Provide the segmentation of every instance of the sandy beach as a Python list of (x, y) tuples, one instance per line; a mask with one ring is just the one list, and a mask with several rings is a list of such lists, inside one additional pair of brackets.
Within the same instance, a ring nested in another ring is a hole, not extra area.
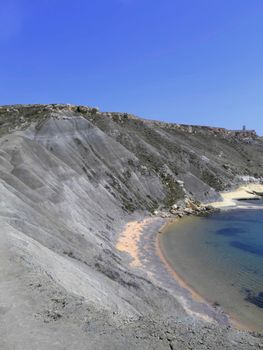
[[(224, 313), (222, 309), (215, 307), (187, 283), (170, 264), (166, 257), (161, 245), (160, 237), (164, 234), (167, 227), (171, 224), (173, 224), (180, 219), (164, 219), (149, 217), (141, 220), (137, 220), (127, 223), (117, 240), (116, 247), (119, 251), (127, 253), (131, 259), (130, 264), (131, 267), (143, 269), (148, 274), (160, 280), (162, 286), (170, 282), (178, 300), (187, 314), (198, 317), (205, 321), (210, 323), (216, 320), (221, 323), (227, 324), (231, 324), (236, 328), (242, 330), (252, 330), (245, 326), (233, 317)], [(254, 192), (260, 193), (263, 192), (263, 185), (255, 184), (251, 184), (242, 186), (235, 190), (230, 192), (221, 192), (222, 201), (210, 204), (215, 208), (222, 209), (232, 208), (233, 209), (242, 207), (253, 208), (253, 204), (249, 203), (241, 205), (238, 200), (243, 199), (250, 200), (257, 199), (258, 195)]]
[(130, 265), (134, 267), (138, 267), (142, 266), (142, 263), (140, 259), (139, 250), (139, 245), (142, 233), (144, 227), (151, 222), (151, 218), (146, 218), (146, 219), (139, 221), (134, 221), (127, 223), (117, 242), (116, 247), (118, 250), (129, 254), (129, 255), (132, 259)]
[(216, 319), (219, 323), (229, 324), (227, 315), (222, 314), (222, 311), (209, 304), (205, 299), (186, 283), (184, 279), (171, 266), (167, 260), (162, 250), (160, 243), (160, 235), (165, 234), (164, 231), (167, 226), (177, 221), (179, 219), (171, 219), (165, 220), (158, 218), (149, 217), (142, 220), (134, 221), (127, 223), (119, 237), (116, 243), (116, 247), (119, 251), (127, 253), (131, 259), (130, 266), (135, 268), (139, 268), (145, 271), (149, 277), (154, 278), (163, 287), (172, 289), (174, 295), (182, 307), (186, 314), (190, 315), (209, 323), (213, 323)]
[[(186, 282), (183, 277), (178, 274), (176, 270), (172, 267), (167, 259), (161, 246), (160, 237), (160, 235), (165, 233), (160, 232), (156, 240), (156, 253), (164, 265), (171, 276), (173, 278), (174, 278), (181, 288), (186, 290), (191, 293), (190, 294), (192, 299), (196, 302), (209, 305), (209, 302), (206, 300), (190, 286)], [(209, 315), (204, 313), (200, 313), (196, 314), (185, 302), (182, 302), (183, 306), (185, 310), (188, 314), (193, 316), (197, 316), (207, 322), (213, 322), (213, 320)]]
[(214, 208), (221, 208), (234, 207), (238, 207), (238, 200), (243, 199), (247, 200), (252, 199), (257, 199), (259, 196), (255, 193), (263, 193), (263, 185), (261, 184), (247, 184), (249, 185), (245, 185), (241, 186), (235, 190), (228, 192), (221, 192), (220, 194), (222, 198), (222, 201), (221, 201), (210, 203)]

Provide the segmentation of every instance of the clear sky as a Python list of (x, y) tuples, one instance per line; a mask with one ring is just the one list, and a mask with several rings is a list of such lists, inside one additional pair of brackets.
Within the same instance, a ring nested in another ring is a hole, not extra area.
[(259, 134), (263, 134), (263, 0), (70, 0), (0, 0), (0, 104), (27, 103), (69, 103), (96, 106), (105, 111), (124, 111), (136, 114), (142, 117), (182, 123), (212, 125), (238, 129), (244, 124), (251, 128), (256, 128)]

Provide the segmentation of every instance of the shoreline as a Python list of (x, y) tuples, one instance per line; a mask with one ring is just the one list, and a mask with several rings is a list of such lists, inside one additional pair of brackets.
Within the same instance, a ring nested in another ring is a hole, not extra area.
[[(179, 220), (176, 219), (164, 225), (158, 233), (156, 239), (156, 253), (167, 270), (173, 279), (177, 282), (179, 286), (189, 292), (192, 299), (195, 302), (208, 305), (214, 309), (216, 310), (216, 308), (200, 294), (192, 287), (188, 284), (185, 280), (172, 266), (169, 261), (166, 257), (161, 246), (160, 237), (162, 235), (166, 233), (162, 232), (170, 225), (175, 223)], [(212, 322), (216, 321), (209, 316), (210, 315), (203, 313), (205, 314), (200, 315), (199, 313), (199, 317), (208, 322)], [(184, 304), (184, 308), (185, 308), (187, 313), (191, 314), (192, 316), (196, 313), (192, 311), (190, 307), (186, 307)], [(225, 312), (223, 313), (227, 316), (228, 316)], [(220, 310), (221, 312), (221, 307)], [(228, 320), (229, 322), (229, 317)]]
[[(217, 209), (240, 208), (246, 208), (246, 206), (244, 206), (238, 205), (238, 200), (254, 200), (262, 198), (258, 193), (263, 194), (263, 184), (246, 184), (241, 186), (234, 190), (226, 192), (220, 192), (221, 197), (223, 201), (212, 202), (208, 204)], [(254, 209), (253, 205), (250, 205), (251, 209)]]
[[(227, 318), (227, 322), (236, 329), (242, 331), (253, 332), (258, 331), (243, 323), (230, 313), (226, 312), (223, 307), (219, 306), (219, 307), (213, 305), (213, 302), (209, 300), (204, 297), (199, 293), (190, 285), (185, 280), (176, 270), (171, 264), (165, 254), (162, 248), (160, 240), (161, 236), (165, 234), (164, 230), (166, 230), (168, 226), (179, 222), (177, 219), (171, 221), (164, 225), (157, 235), (156, 242), (156, 253), (159, 257), (164, 265), (171, 275), (181, 287), (185, 289), (190, 293), (191, 297), (194, 301), (208, 305), (212, 308), (216, 310), (220, 310)], [(203, 318), (206, 319), (206, 317)]]
[[(124, 228), (117, 239), (115, 246), (119, 251), (127, 254), (130, 258), (129, 265), (133, 268), (138, 268), (143, 269), (151, 278), (155, 273), (155, 280), (162, 279), (160, 274), (151, 271), (151, 267), (145, 263), (148, 259), (148, 254), (152, 255), (153, 264), (158, 264), (157, 258), (171, 279), (178, 285), (180, 289), (179, 294), (175, 296), (178, 301), (186, 313), (194, 317), (200, 318), (204, 321), (211, 323), (216, 322), (229, 326), (230, 325), (239, 331), (254, 332), (255, 330), (237, 319), (234, 315), (227, 313), (221, 306), (217, 307), (210, 301), (206, 299), (187, 283), (183, 277), (177, 272), (166, 257), (161, 246), (160, 237), (164, 234), (167, 227), (172, 224), (180, 222), (178, 218), (173, 218), (165, 219), (150, 217), (143, 217), (133, 221), (127, 222)], [(222, 197), (222, 201), (208, 204), (217, 209), (227, 210), (234, 209), (252, 209), (257, 208), (250, 203), (239, 205), (237, 200), (244, 199), (249, 200), (261, 198), (252, 191), (263, 192), (263, 185), (256, 184), (242, 185), (234, 191), (220, 193)], [(144, 241), (150, 226), (151, 235), (150, 239), (154, 241), (146, 244)], [(157, 220), (163, 220), (162, 224), (158, 227)], [(196, 305), (192, 304), (200, 304), (196, 312)], [(151, 251), (149, 254), (149, 248)]]
[(174, 219), (169, 222), (162, 227), (157, 234), (156, 241), (156, 253), (169, 272), (172, 276), (178, 283), (181, 287), (189, 291), (190, 291), (191, 294), (194, 300), (198, 302), (207, 303), (207, 301), (185, 281), (183, 277), (174, 269), (166, 257), (161, 245), (160, 239), (161, 235), (165, 234), (164, 230), (166, 230), (168, 226), (173, 225), (173, 224), (178, 222), (178, 219)]
[[(115, 246), (119, 251), (127, 254), (129, 258), (128, 264), (133, 268), (139, 268), (146, 272), (149, 278), (154, 279), (157, 284), (165, 288), (177, 301), (183, 309), (185, 314), (201, 320), (211, 324), (218, 322), (219, 324), (229, 326), (230, 324), (227, 314), (220, 308), (216, 308), (209, 303), (199, 294), (187, 284), (184, 280), (169, 264), (163, 254), (159, 245), (159, 238), (165, 228), (179, 219), (164, 219), (153, 217), (147, 217), (140, 220), (131, 221), (127, 223), (116, 242)], [(149, 237), (144, 237), (148, 235), (149, 233)]]

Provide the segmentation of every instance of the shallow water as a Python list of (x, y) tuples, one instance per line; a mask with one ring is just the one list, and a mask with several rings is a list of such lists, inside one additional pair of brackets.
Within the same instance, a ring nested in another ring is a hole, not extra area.
[(210, 302), (220, 306), (235, 319), (250, 329), (263, 331), (263, 201), (253, 201), (253, 205), (258, 205), (259, 209), (238, 209), (215, 213), (207, 217), (188, 217), (168, 227), (160, 239), (161, 247), (166, 258), (179, 275), (183, 278), (188, 285)]

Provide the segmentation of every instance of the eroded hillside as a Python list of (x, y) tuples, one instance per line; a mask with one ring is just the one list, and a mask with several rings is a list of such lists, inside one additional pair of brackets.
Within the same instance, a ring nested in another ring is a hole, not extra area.
[[(59, 105), (37, 105), (21, 106), (0, 107), (0, 120), (2, 133), (20, 129), (24, 129), (33, 124), (38, 134), (33, 138), (37, 143), (42, 144), (55, 155), (60, 151), (58, 145), (52, 143), (55, 134), (59, 132), (63, 135), (65, 127), (71, 135), (71, 142), (78, 153), (79, 163), (78, 172), (86, 174), (91, 181), (99, 183), (103, 177), (108, 182), (110, 187), (115, 194), (121, 197), (124, 205), (130, 211), (135, 209), (154, 208), (162, 203), (168, 207), (185, 194), (203, 201), (209, 201), (218, 194), (214, 191), (222, 191), (241, 183), (248, 176), (259, 178), (263, 176), (263, 158), (262, 154), (263, 142), (261, 138), (256, 137), (239, 137), (233, 132), (220, 128), (189, 126), (144, 120), (125, 113), (100, 113), (97, 109), (81, 106)], [(135, 183), (136, 177), (141, 181), (147, 180), (148, 189), (143, 190)], [(94, 159), (103, 166), (100, 172), (94, 164)], [(118, 167), (111, 158), (122, 159)], [(78, 137), (79, 129), (84, 137), (86, 133), (89, 138)], [(180, 181), (184, 181), (184, 192), (179, 185)], [(48, 141), (44, 141), (43, 133)]]
[[(2, 323), (0, 327), (0, 349), (123, 349), (124, 344), (126, 349), (173, 349), (165, 328), (175, 337), (197, 327), (201, 335), (205, 335), (202, 322), (193, 325), (169, 288), (161, 285), (138, 269), (129, 268), (128, 258), (119, 253), (114, 246), (117, 236), (128, 221), (143, 218), (160, 208), (169, 208), (185, 196), (204, 202), (208, 202), (219, 198), (218, 191), (228, 189), (248, 179), (255, 181), (263, 177), (263, 140), (256, 137), (239, 137), (226, 130), (146, 121), (127, 114), (113, 113), (101, 113), (97, 109), (80, 106), (58, 105), (19, 105), (0, 107), (0, 163), (1, 287), (0, 291)], [(241, 341), (239, 349), (249, 349), (246, 335), (212, 325), (209, 329), (217, 334), (213, 342), (218, 349), (236, 339)], [(202, 348), (198, 338), (191, 338), (196, 350)], [(184, 320), (182, 324), (177, 319)]]

